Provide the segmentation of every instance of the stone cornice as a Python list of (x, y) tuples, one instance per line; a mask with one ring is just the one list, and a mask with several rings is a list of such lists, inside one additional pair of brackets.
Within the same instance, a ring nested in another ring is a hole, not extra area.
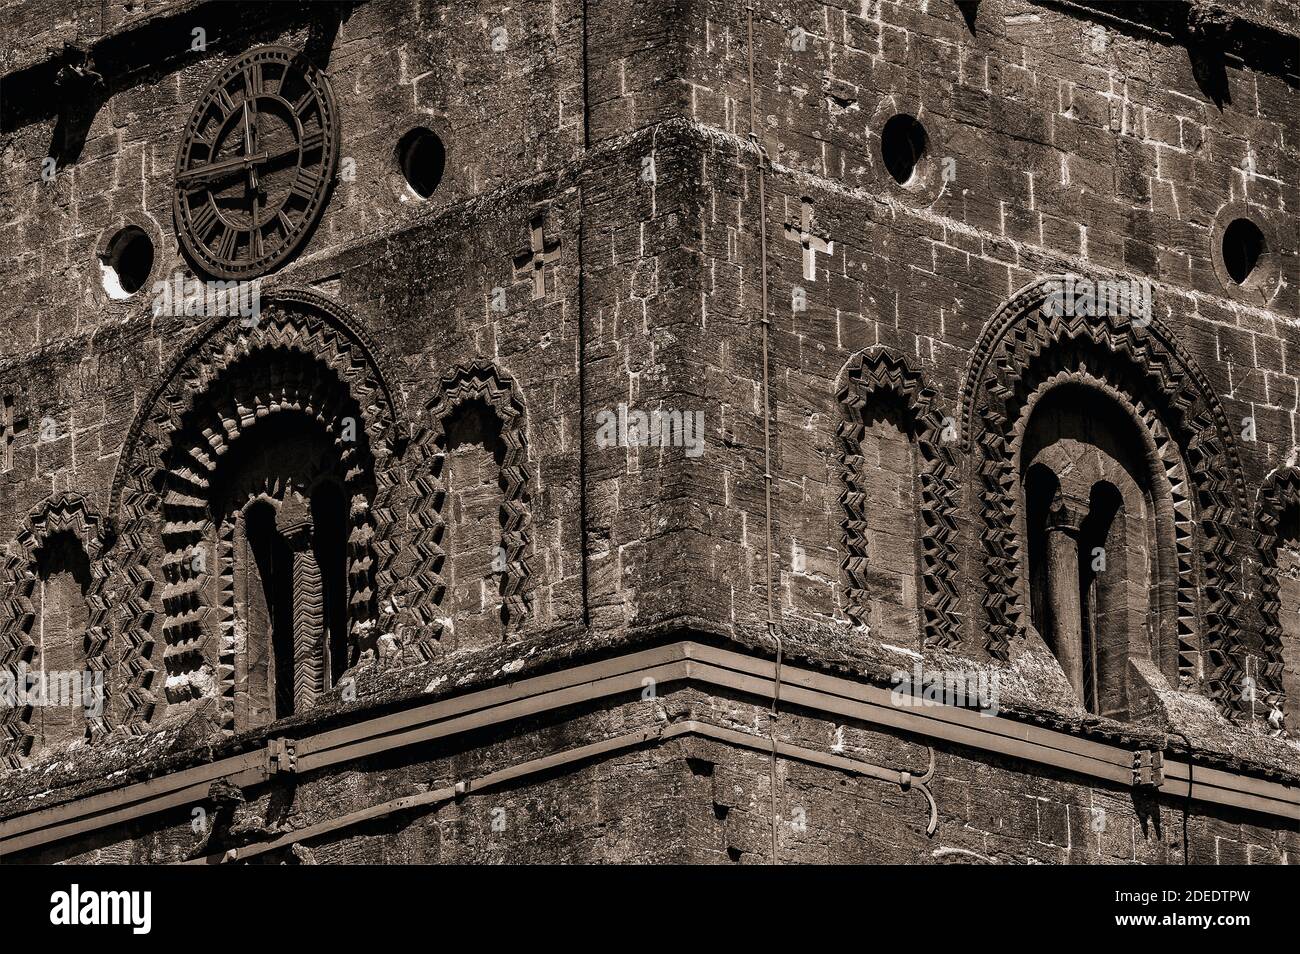
[[(207, 799), (212, 784), (221, 780), (240, 788), (260, 784), (276, 774), (322, 770), (380, 753), (501, 725), (586, 702), (614, 699), (642, 689), (650, 678), (655, 686), (683, 683), (708, 692), (738, 693), (765, 700), (779, 692), (782, 703), (838, 720), (851, 719), (880, 731), (905, 731), (927, 744), (953, 745), (1071, 773), (1085, 779), (1289, 819), (1300, 817), (1300, 788), (1293, 777), (1278, 781), (1196, 765), (1194, 772), (1178, 745), (1154, 735), (1149, 746), (1104, 743), (966, 708), (926, 703), (908, 696), (902, 705), (888, 689), (787, 664), (778, 671), (772, 660), (685, 640), (376, 715), (324, 731), (304, 731), (272, 738), (245, 751), (143, 781), (107, 787), (64, 802), (12, 813), (0, 825), (0, 854), (22, 851)], [(826, 751), (786, 754), (834, 767)], [(654, 741), (669, 725), (639, 741)], [(771, 744), (764, 736), (753, 736), (755, 743)]]

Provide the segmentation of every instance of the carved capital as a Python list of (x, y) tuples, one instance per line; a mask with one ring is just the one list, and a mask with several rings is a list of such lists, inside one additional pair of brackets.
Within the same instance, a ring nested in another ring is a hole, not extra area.
[(1089, 511), (1089, 502), (1065, 493), (1057, 493), (1049, 508), (1046, 523), (1048, 530), (1059, 530), (1076, 537)]
[(276, 525), (279, 532), (292, 549), (301, 550), (310, 546), (314, 529), (310, 507), (305, 499), (296, 492), (290, 492), (286, 496), (276, 515)]

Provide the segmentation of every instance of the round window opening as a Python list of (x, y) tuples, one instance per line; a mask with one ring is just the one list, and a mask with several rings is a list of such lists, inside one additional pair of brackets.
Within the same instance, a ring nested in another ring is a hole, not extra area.
[(445, 162), (445, 148), (440, 138), (428, 128), (417, 127), (404, 134), (397, 146), (397, 158), (403, 176), (410, 187), (419, 197), (426, 199), (430, 197), (441, 181)]
[(154, 246), (147, 233), (138, 226), (130, 225), (120, 230), (112, 236), (100, 257), (103, 285), (110, 298), (124, 299), (138, 292), (146, 283), (152, 269), (154, 260)]
[(881, 139), (882, 154), (886, 168), (893, 179), (901, 185), (908, 185), (916, 175), (918, 165), (926, 153), (928, 142), (928, 137), (924, 127), (915, 117), (905, 114), (898, 114), (889, 119), (882, 128)]
[(1257, 225), (1248, 219), (1238, 218), (1231, 222), (1224, 232), (1222, 240), (1222, 252), (1224, 265), (1232, 281), (1238, 285), (1244, 285), (1253, 276), (1268, 253), (1268, 245), (1263, 233)]

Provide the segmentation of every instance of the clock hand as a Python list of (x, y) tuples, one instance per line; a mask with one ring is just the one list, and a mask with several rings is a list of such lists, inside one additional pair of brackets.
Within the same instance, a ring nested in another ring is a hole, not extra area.
[(258, 220), (259, 211), (258, 208), (258, 193), (255, 187), (251, 194), (251, 202), (252, 200), (249, 238), (250, 248), (250, 252), (255, 255), (259, 254), (261, 250), (260, 227)]
[[(245, 146), (244, 150), (245, 156), (253, 156), (253, 150), (252, 129), (251, 131), (249, 102), (246, 98), (243, 102), (243, 126)], [(257, 171), (255, 165), (249, 165), (248, 168), (250, 189), (256, 192), (258, 186)]]
[(269, 156), (265, 161), (269, 165), (291, 157), (296, 158), (300, 152), (300, 147), (295, 145)]
[(263, 152), (255, 154), (235, 157), (192, 168), (179, 174), (178, 179), (182, 180), (197, 179), (201, 180), (215, 177), (231, 171), (241, 171), (267, 159), (267, 153)]

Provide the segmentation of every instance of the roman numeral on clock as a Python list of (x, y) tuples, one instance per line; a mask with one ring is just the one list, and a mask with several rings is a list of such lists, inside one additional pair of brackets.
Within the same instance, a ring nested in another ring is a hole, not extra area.
[(218, 217), (217, 209), (210, 201), (206, 201), (197, 211), (191, 206), (190, 213), (191, 225), (195, 234), (205, 239)]
[(295, 195), (309, 202), (313, 199), (320, 184), (321, 180), (319, 172), (306, 168), (300, 168), (290, 190)]
[(263, 95), (264, 89), (264, 83), (261, 64), (255, 63), (244, 68), (243, 79), (246, 98)]
[(232, 257), (239, 234), (238, 230), (226, 226), (216, 250), (216, 254), (222, 261), (230, 261)]
[(304, 152), (321, 148), (324, 144), (324, 131), (318, 128), (310, 132), (304, 134), (301, 144), (301, 148)]

